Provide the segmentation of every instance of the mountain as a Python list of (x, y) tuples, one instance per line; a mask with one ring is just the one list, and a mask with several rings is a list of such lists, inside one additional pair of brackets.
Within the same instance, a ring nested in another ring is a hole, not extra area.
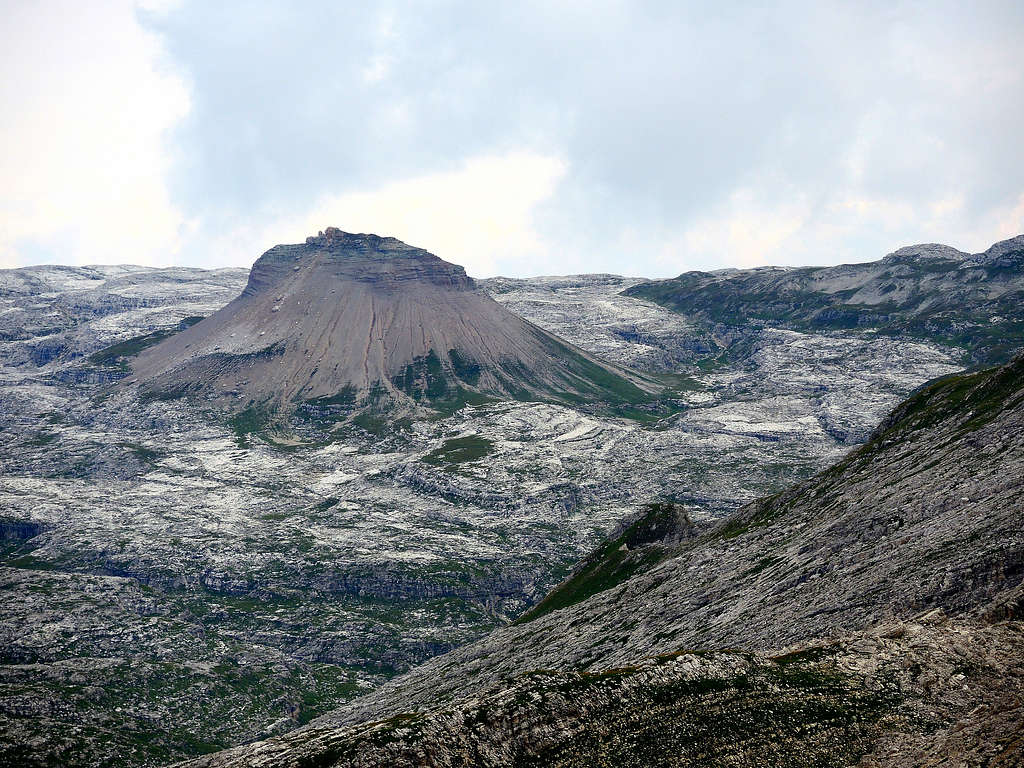
[[(240, 443), (229, 424), (186, 401), (138, 400), (131, 387), (111, 387), (141, 349), (222, 308), (246, 287), (250, 270), (194, 270), (129, 267), (34, 267), (0, 273), (0, 466), (0, 764), (78, 768), (155, 766), (283, 733), (347, 703), (436, 655), (477, 640), (534, 605), (611, 532), (655, 499), (672, 499), (700, 526), (821, 470), (868, 436), (880, 419), (921, 382), (960, 369), (947, 351), (926, 342), (874, 336), (764, 332), (760, 354), (743, 365), (694, 374), (699, 388), (677, 395), (687, 409), (658, 422), (618, 418), (614, 410), (512, 400), (464, 408), (442, 418), (425, 408), (397, 433), (337, 430), (328, 444), (292, 445), (267, 432)], [(690, 325), (683, 316), (620, 292), (638, 279), (584, 276), (477, 283), (510, 310), (596, 356), (653, 373), (677, 368), (690, 349)]]
[(245, 411), (255, 416), (305, 409), (335, 411), (410, 409), (416, 404), (443, 411), (492, 399), (543, 400), (574, 403), (603, 402), (619, 405), (648, 402), (662, 389), (653, 379), (598, 359), (504, 309), (465, 274), (464, 269), (395, 239), (328, 229), (298, 245), (278, 245), (262, 255), (253, 267), (245, 290), (227, 306), (188, 329), (140, 353), (132, 367), (144, 399), (200, 398), (237, 414)]
[(737, 343), (736, 329), (771, 327), (813, 332), (857, 329), (892, 336), (919, 338), (964, 349), (975, 361), (1004, 362), (1024, 344), (1024, 321), (1019, 308), (1024, 305), (1024, 235), (997, 243), (983, 253), (970, 255), (944, 245), (933, 244), (904, 247), (875, 262), (824, 267), (766, 267), (744, 270), (730, 269), (712, 272), (691, 271), (672, 279), (651, 281), (627, 288), (627, 295), (652, 301), (716, 329), (715, 337), (727, 346)]
[(1023, 759), (1024, 674), (1018, 662), (1024, 652), (1024, 526), (1022, 522), (1024, 459), (1024, 355), (1004, 366), (941, 378), (919, 389), (881, 423), (868, 442), (808, 482), (748, 505), (723, 521), (699, 525), (673, 507), (659, 504), (601, 549), (533, 611), (475, 644), (441, 656), (297, 732), (193, 761), (195, 767), (316, 765), (327, 766), (483, 765), (645, 765), (904, 766), (931, 764), (1018, 766)]

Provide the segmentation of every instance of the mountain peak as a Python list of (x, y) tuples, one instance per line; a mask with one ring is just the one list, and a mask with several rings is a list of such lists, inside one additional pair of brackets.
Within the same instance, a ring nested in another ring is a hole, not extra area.
[(898, 261), (904, 262), (909, 261), (934, 260), (938, 259), (950, 261), (961, 261), (969, 255), (947, 245), (932, 243), (926, 244), (917, 244), (903, 247), (887, 255), (883, 261), (889, 262)]
[(373, 234), (351, 234), (329, 226), (317, 235), (308, 237), (303, 244), (277, 245), (264, 253), (253, 266), (245, 294), (254, 295), (273, 287), (278, 294), (296, 288), (298, 281), (313, 281), (321, 283), (350, 280), (374, 286), (378, 292), (394, 291), (407, 284), (430, 283), (443, 288), (457, 290), (474, 290), (475, 282), (467, 276), (463, 267), (445, 261), (426, 250), (409, 245), (393, 237), (383, 237)]
[(1024, 251), (1024, 234), (1012, 238), (995, 243), (980, 256), (987, 262), (997, 261), (1012, 253), (1018, 253)]
[(370, 234), (353, 234), (331, 227), (299, 244), (277, 245), (264, 253), (253, 266), (244, 292), (220, 311), (140, 355), (134, 367), (144, 394), (160, 399), (198, 395), (230, 412), (254, 408), (267, 412), (291, 411), (306, 403), (344, 404), (347, 411), (369, 408), (379, 411), (420, 405), (448, 409), (461, 402), (492, 398), (530, 400), (644, 402), (661, 387), (641, 376), (596, 359), (506, 310), (476, 285), (461, 267), (397, 239)]

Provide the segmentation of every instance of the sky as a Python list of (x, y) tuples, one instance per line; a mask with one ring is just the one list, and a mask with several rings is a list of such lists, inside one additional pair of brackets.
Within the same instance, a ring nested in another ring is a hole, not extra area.
[(0, 268), (42, 263), (247, 266), (276, 242), (298, 242), (328, 226), (397, 237), (459, 264), (476, 277), (606, 272), (662, 278), (693, 269), (870, 261), (909, 243), (942, 242), (973, 253), (1024, 230), (1024, 2), (1006, 2), (738, 2), (523, 0), (513, 3), (444, 0), (388, 1), (0, 0)]

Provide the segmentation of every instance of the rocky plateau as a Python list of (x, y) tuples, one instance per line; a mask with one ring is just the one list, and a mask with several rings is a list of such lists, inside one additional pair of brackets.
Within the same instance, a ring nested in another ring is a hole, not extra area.
[(808, 481), (754, 502), (717, 523), (696, 523), (672, 504), (659, 505), (589, 558), (581, 569), (518, 620), (465, 647), (430, 661), (292, 734), (193, 761), (190, 768), (322, 766), (719, 765), (823, 766), (1020, 765), (1024, 759), (1024, 681), (1019, 664), (1024, 645), (1021, 617), (1024, 604), (1024, 359), (1023, 354), (1004, 367), (940, 378), (897, 407), (862, 446)]
[[(506, 670), (520, 687), (525, 655), (470, 675), (461, 665), (491, 643), (566, 621), (567, 612), (622, 596), (624, 585), (511, 627), (571, 573), (575, 564), (662, 502), (702, 531), (754, 501), (812, 477), (864, 442), (892, 407), (926, 381), (970, 365), (971, 343), (859, 327), (795, 328), (761, 322), (734, 328), (630, 295), (649, 281), (605, 275), (469, 282), (462, 271), (445, 267), (441, 290), (466, 293), (502, 324), (577, 348), (593, 385), (596, 367), (648, 395), (658, 386), (664, 409), (589, 400), (550, 397), (557, 376), (538, 375), (530, 398), (491, 388), (481, 400), (438, 409), (430, 396), (429, 350), (459, 349), (446, 338), (396, 355), (403, 366), (424, 364), (403, 380), (399, 363), (355, 383), (342, 374), (282, 398), (289, 403), (339, 396), (349, 382), (359, 394), (381, 381), (407, 406), (401, 413), (301, 402), (274, 421), (248, 410), (272, 384), (263, 374), (240, 378), (235, 359), (220, 379), (187, 368), (197, 346), (214, 355), (247, 355), (303, 336), (271, 337), (280, 321), (317, 324), (317, 312), (275, 304), (325, 281), (312, 277), (292, 292), (268, 289), (275, 280), (301, 281), (327, 241), (290, 252), (254, 271), (124, 267), (34, 267), (0, 272), (0, 517), (3, 618), (0, 628), (0, 762), (15, 765), (157, 765), (287, 732), (312, 721), (330, 729), (404, 711), (468, 712), (463, 697), (501, 688)], [(731, 635), (724, 617), (691, 638), (684, 628), (689, 598), (681, 598), (660, 641), (653, 626), (615, 653), (583, 637), (569, 646), (522, 644), (532, 669), (552, 667), (551, 685), (575, 685), (593, 671), (677, 651), (687, 643), (745, 645), (746, 651), (713, 659), (715, 673), (750, 667), (758, 680), (773, 680), (771, 653), (831, 630), (873, 631), (857, 611), (803, 624), (802, 637), (772, 630), (782, 619), (744, 619), (763, 634)], [(423, 669), (441, 671), (440, 698), (418, 694), (401, 672), (462, 646)], [(738, 537), (720, 538), (722, 564), (774, 557)], [(173, 381), (221, 382), (209, 389), (174, 398)], [(921, 654), (899, 646), (889, 667), (898, 675)], [(865, 657), (845, 646), (829, 653), (852, 669)], [(446, 381), (458, 380), (457, 359), (437, 354)], [(929, 619), (919, 632), (930, 639), (952, 630)], [(682, 680), (676, 661), (647, 674)], [(675, 555), (650, 572), (667, 574), (687, 561)], [(233, 308), (257, 300), (272, 303), (250, 316)], [(759, 571), (757, 590), (790, 565)], [(482, 369), (507, 358), (473, 352)], [(306, 365), (305, 348), (288, 347), (298, 366)], [(753, 586), (743, 593), (750, 612), (759, 599)], [(1012, 655), (1012, 634), (993, 643)], [(883, 695), (857, 676), (867, 697)], [(481, 687), (461, 687), (468, 675)]]

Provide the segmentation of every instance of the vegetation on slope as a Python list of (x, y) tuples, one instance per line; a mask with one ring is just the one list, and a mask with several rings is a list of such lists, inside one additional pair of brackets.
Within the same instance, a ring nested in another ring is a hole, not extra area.
[[(866, 444), (852, 451), (842, 461), (806, 482), (776, 494), (751, 503), (699, 537), (683, 511), (670, 504), (651, 504), (639, 519), (606, 541), (587, 557), (568, 579), (557, 586), (540, 602), (518, 619), (516, 623), (525, 623), (556, 610), (582, 602), (593, 595), (611, 588), (679, 553), (679, 545), (685, 540), (687, 546), (697, 547), (708, 540), (737, 538), (755, 528), (769, 525), (795, 509), (810, 496), (820, 496), (841, 483), (847, 472), (864, 468), (875, 454), (896, 442), (906, 440), (912, 433), (946, 426), (951, 437), (982, 427), (1008, 408), (1021, 407), (1024, 402), (1024, 354), (1006, 365), (943, 377), (925, 384), (895, 409), (875, 431)], [(758, 565), (762, 570), (773, 563), (769, 558)]]
[(753, 528), (770, 524), (794, 509), (811, 495), (821, 496), (840, 485), (847, 473), (869, 467), (872, 460), (886, 448), (910, 439), (914, 433), (944, 428), (951, 439), (986, 425), (1007, 409), (1021, 406), (1024, 401), (1024, 355), (1019, 355), (1006, 365), (942, 377), (925, 384), (894, 409), (876, 429), (865, 444), (853, 450), (841, 461), (805, 483), (752, 503), (726, 520), (710, 535), (723, 538), (734, 538)]
[(454, 465), (476, 461), (485, 457), (491, 453), (493, 448), (493, 442), (477, 435), (468, 436), (446, 440), (443, 444), (423, 457), (422, 462), (439, 466)]
[(540, 602), (518, 619), (516, 623), (526, 623), (553, 611), (581, 602), (593, 595), (622, 583), (638, 572), (651, 568), (669, 553), (670, 540), (693, 535), (693, 526), (684, 508), (671, 503), (655, 503), (647, 506), (642, 515), (588, 556), (567, 580), (557, 586)]
[(93, 353), (88, 359), (91, 364), (104, 366), (113, 365), (125, 370), (129, 369), (128, 360), (148, 348), (152, 347), (179, 332), (199, 322), (204, 318), (198, 316), (185, 317), (176, 327), (156, 331), (128, 339)]

